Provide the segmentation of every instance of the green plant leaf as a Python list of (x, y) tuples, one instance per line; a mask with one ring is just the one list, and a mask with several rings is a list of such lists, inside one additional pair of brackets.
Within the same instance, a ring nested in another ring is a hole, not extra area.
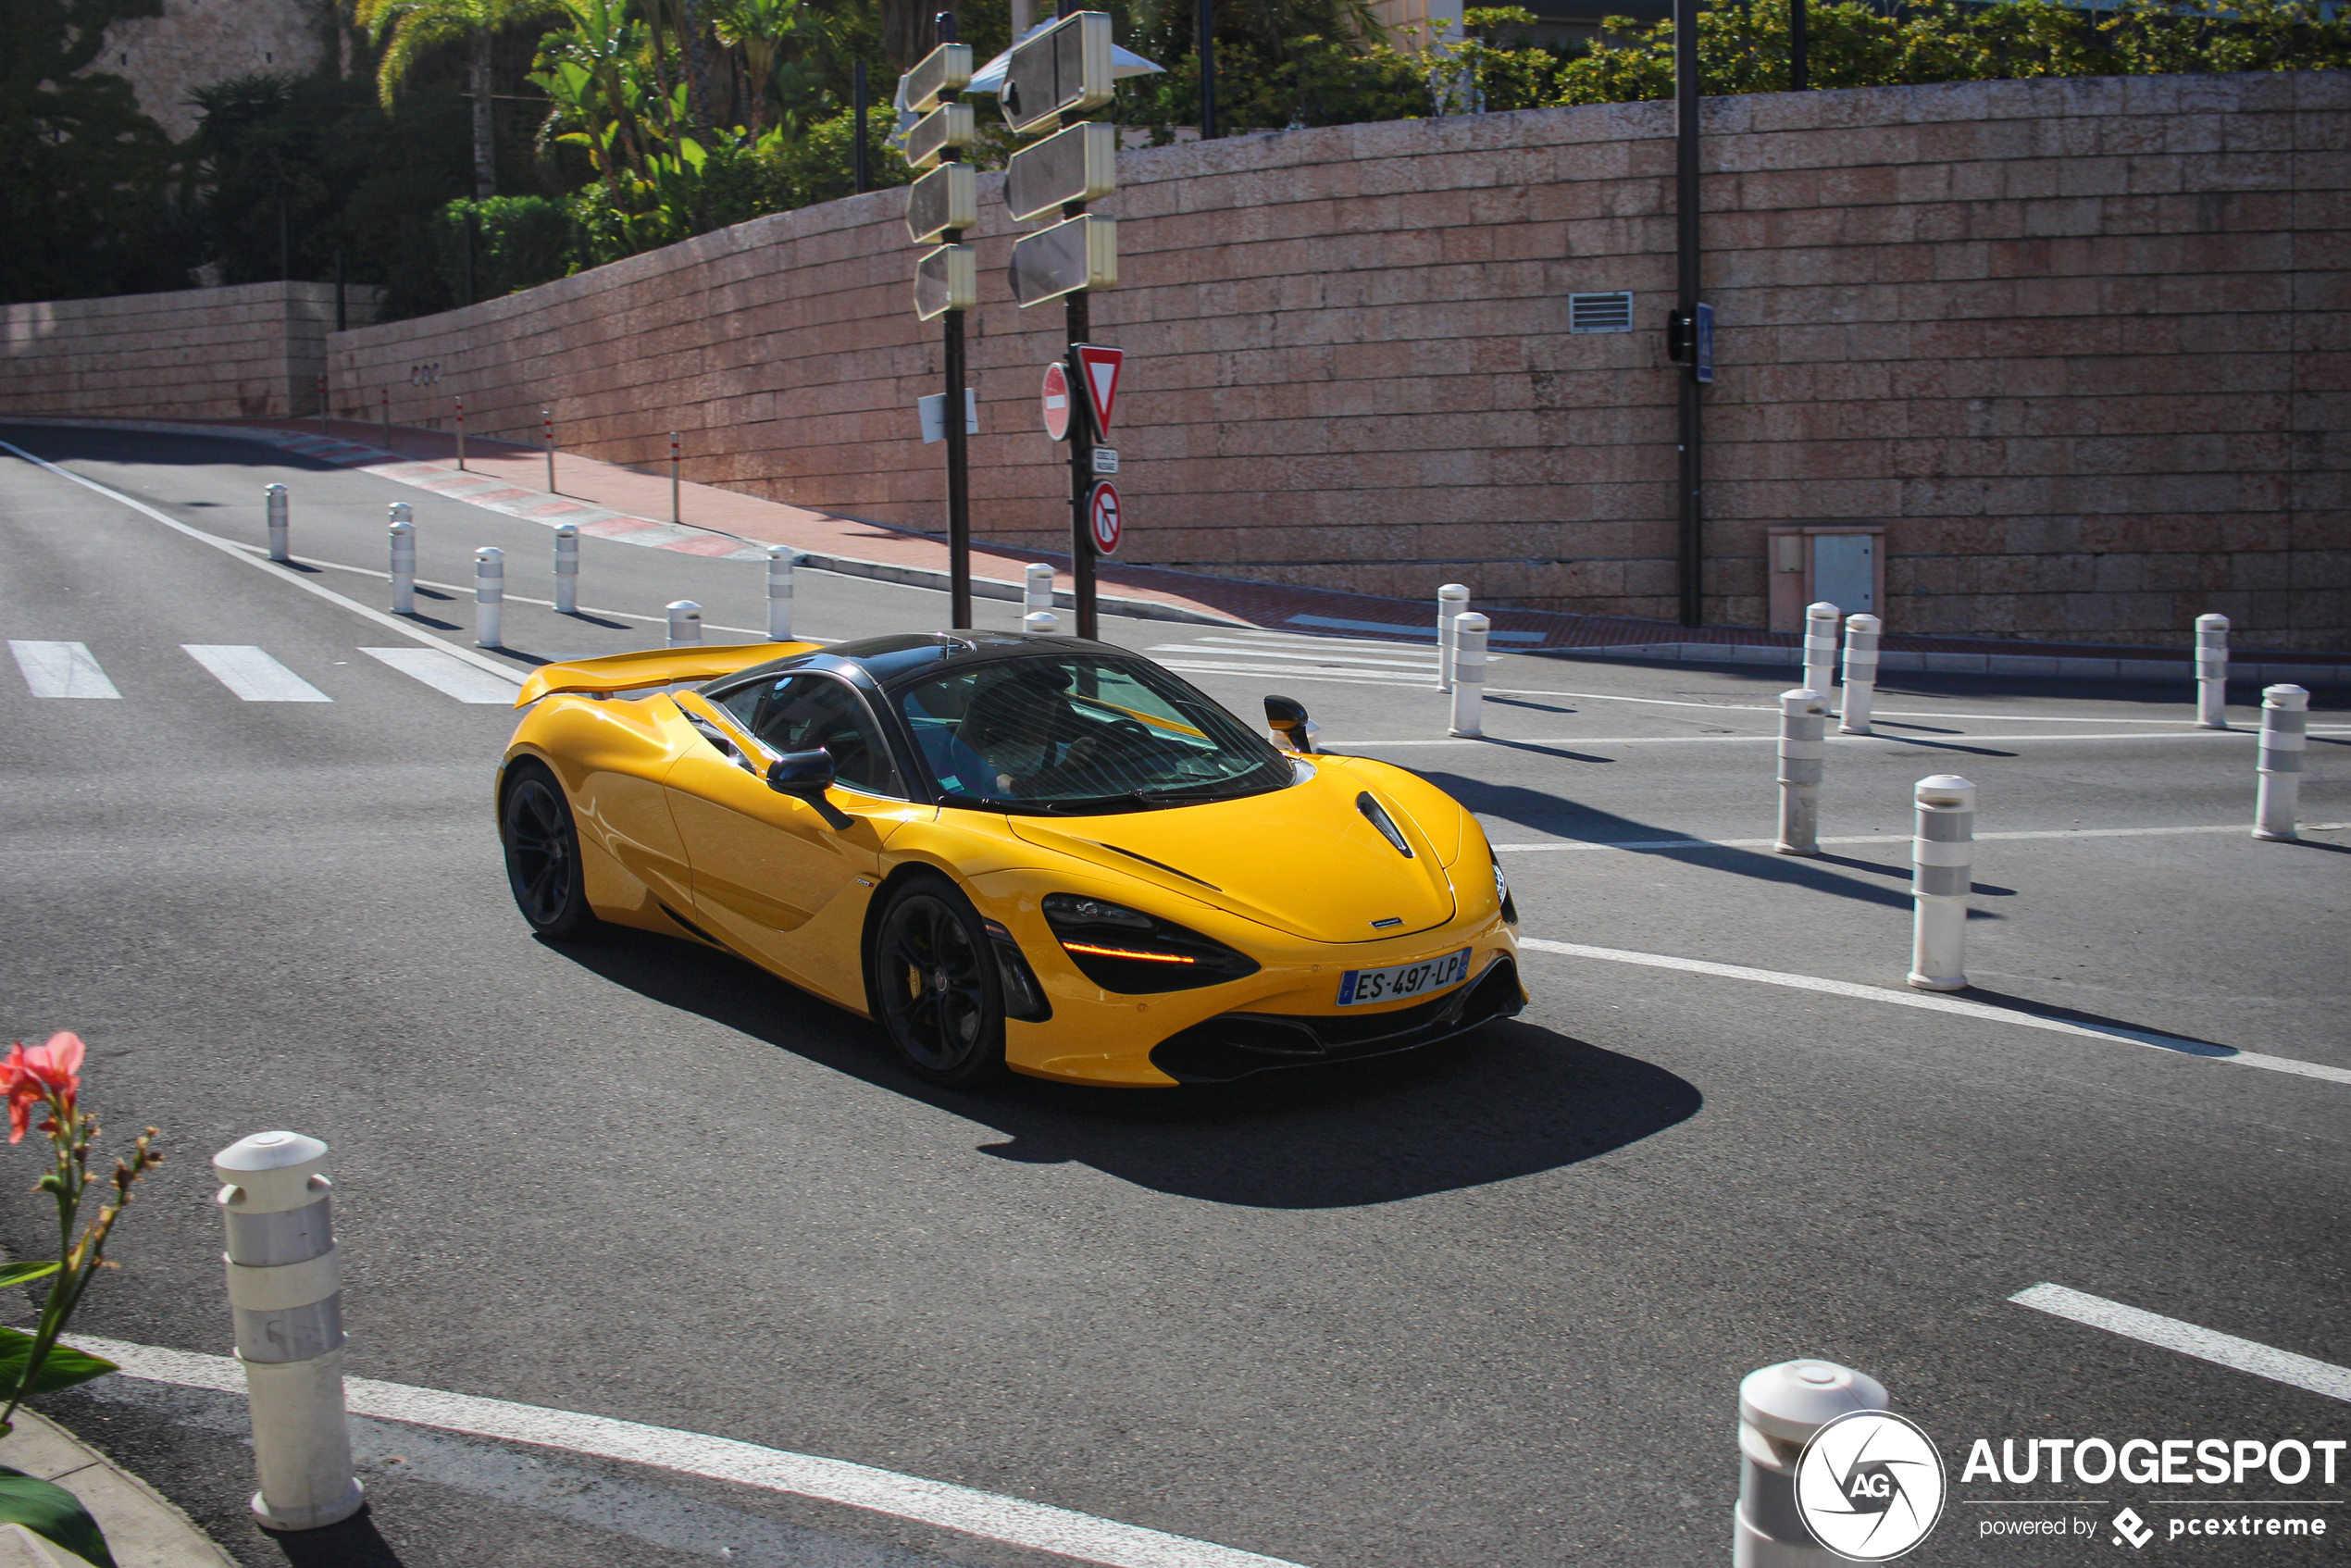
[(0, 1524), (19, 1524), (100, 1568), (116, 1568), (115, 1560), (96, 1522), (72, 1492), (51, 1483), (0, 1465)]
[(0, 1328), (0, 1393), (12, 1393), (18, 1400), (75, 1386), (118, 1370), (116, 1364), (62, 1344), (53, 1344), (29, 1383), (24, 1382), (26, 1362), (34, 1342), (34, 1336), (14, 1328)]
[(22, 1261), (0, 1266), (0, 1288), (21, 1286), (56, 1273), (60, 1265), (56, 1260), (44, 1261)]

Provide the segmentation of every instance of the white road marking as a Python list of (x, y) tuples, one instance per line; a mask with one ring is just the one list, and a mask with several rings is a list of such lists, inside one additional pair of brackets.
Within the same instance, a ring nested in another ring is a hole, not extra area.
[(219, 550), (232, 557), (269, 571), (281, 580), (368, 619), (415, 641), (439, 650), (519, 687), (525, 677), (486, 656), (445, 642), (429, 632), (386, 613), (351, 600), (297, 573), (280, 571), (260, 555), (249, 553), (236, 542), (206, 533), (126, 495), (83, 477), (3, 440), (0, 448), (66, 479), (105, 496), (192, 539)]
[[(1648, 840), (1550, 840), (1528, 843), (1497, 843), (1489, 846), (1499, 853), (1579, 850), (1642, 851), (1713, 848), (1750, 849), (1773, 846), (1778, 840), (1769, 838), (1730, 840), (1713, 840), (1688, 838)], [(1979, 832), (1972, 836), (1977, 841), (1991, 840), (2222, 834), (2250, 835), (2250, 824), (2213, 826), (2093, 828)], [(1820, 844), (1865, 845), (1909, 843), (1911, 835), (1884, 833), (1818, 838)], [(2301, 823), (2301, 831), (2333, 831), (2351, 825), (2333, 823)]]
[(1947, 1014), (1975, 1020), (2021, 1026), (2071, 1036), (2110, 1040), (2351, 1085), (2351, 1070), (2114, 1026), (2085, 1023), (1940, 994), (1891, 989), (1708, 961), (1522, 937), (1518, 945), (1524, 950), (1707, 975)]
[(1275, 678), (1291, 680), (1303, 679), (1407, 689), (1435, 693), (1432, 682), (1424, 679), (1403, 680), (1387, 678), (1370, 674), (1353, 674), (1326, 669), (1312, 669), (1287, 666), (1253, 666), (1160, 658), (1157, 662), (1166, 668), (1178, 671), (1236, 677)]
[(464, 703), (512, 705), (516, 693), (515, 686), (435, 650), (420, 647), (380, 648), (365, 646), (358, 651)]
[[(1697, 742), (1770, 742), (1777, 740), (1776, 733), (1743, 734), (1660, 735), (1627, 737), (1561, 737), (1527, 739), (1495, 736), (1474, 738), (1421, 738), (1392, 740), (1345, 739), (1343, 744), (1350, 748), (1384, 748), (1449, 746), (1543, 746), (1577, 747)], [(2175, 731), (2086, 734), (1984, 734), (1959, 732), (1937, 736), (1927, 741), (1926, 750), (1987, 742), (2009, 743), (2090, 740), (2211, 739), (2258, 740), (2256, 730), (2192, 730)], [(1829, 734), (1825, 740), (1843, 746), (1881, 742), (1897, 742), (1909, 738), (1894, 736), (1843, 736)], [(2351, 727), (2311, 726), (2308, 734), (2351, 733)], [(1554, 695), (1558, 693), (1529, 692), (1533, 695)]]
[(2042, 1282), (2016, 1293), (2009, 1300), (2050, 1314), (2340, 1400), (2351, 1401), (2351, 1369), (2055, 1285)]
[[(606, 1417), (356, 1377), (345, 1380), (346, 1407), (355, 1414), (643, 1464), (851, 1506), (1114, 1568), (1300, 1568), (1285, 1561), (1042, 1504), (846, 1462), (770, 1449), (750, 1443)], [(117, 1363), (125, 1375), (172, 1385), (244, 1394), (243, 1367), (233, 1359), (71, 1335), (68, 1342)]]
[(1375, 655), (1433, 669), (1440, 662), (1437, 649), (1389, 642), (1246, 631), (1221, 634), (1210, 630), (1193, 634), (1199, 644), (1222, 653), (1238, 652), (1261, 656), (1269, 651), (1284, 653), (1309, 653), (1327, 650)]
[[(1336, 629), (1389, 632), (1399, 636), (1434, 639), (1437, 636), (1433, 618), (1429, 623), (1418, 625), (1335, 618), (1307, 615), (1287, 616), (1287, 624), (1332, 628)], [(1510, 630), (1497, 630), (1488, 634), (1492, 640), (1540, 642), (1546, 640), (1547, 633)]]
[(1424, 662), (1390, 659), (1348, 654), (1310, 653), (1303, 651), (1270, 651), (1260, 653), (1205, 647), (1195, 644), (1159, 644), (1145, 650), (1153, 653), (1179, 653), (1197, 658), (1211, 657), (1237, 661), (1228, 666), (1245, 674), (1270, 664), (1298, 663), (1366, 666), (1366, 673), (1410, 670), (1424, 670), (1433, 678), (1437, 666)]
[(1209, 656), (1259, 661), (1287, 659), (1327, 660), (1434, 671), (1439, 666), (1435, 652), (1423, 653), (1408, 647), (1383, 649), (1331, 641), (1318, 647), (1297, 642), (1269, 644), (1240, 637), (1205, 635), (1185, 643), (1161, 645), (1153, 651), (1188, 652)]
[(34, 698), (119, 699), (120, 695), (85, 644), (76, 641), (10, 641), (9, 647)]
[(333, 701), (256, 645), (182, 645), (185, 652), (242, 700), (248, 702), (329, 702)]

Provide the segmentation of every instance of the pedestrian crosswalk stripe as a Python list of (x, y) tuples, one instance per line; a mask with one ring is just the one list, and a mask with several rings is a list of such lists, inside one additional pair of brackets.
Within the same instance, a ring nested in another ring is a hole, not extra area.
[(182, 645), (184, 651), (241, 699), (249, 702), (329, 702), (333, 701), (255, 645)]
[(460, 702), (467, 703), (512, 705), (518, 687), (441, 652), (420, 646), (400, 647), (363, 647), (358, 651)]
[(34, 698), (76, 698), (119, 699), (120, 695), (85, 644), (77, 641), (10, 641), (9, 647)]

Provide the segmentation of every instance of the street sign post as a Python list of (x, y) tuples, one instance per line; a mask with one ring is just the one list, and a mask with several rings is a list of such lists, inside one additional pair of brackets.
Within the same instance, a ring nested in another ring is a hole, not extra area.
[(1115, 220), (1084, 213), (1062, 223), (1022, 236), (1014, 243), (1010, 270), (1012, 288), (1018, 305), (1024, 308), (1089, 290), (1113, 286), (1117, 280)]
[(919, 319), (929, 320), (945, 314), (964, 312), (976, 305), (976, 266), (975, 247), (951, 243), (927, 253), (918, 261), (914, 289), (915, 310)]
[(973, 74), (973, 54), (969, 45), (959, 43), (941, 43), (905, 74), (906, 106), (919, 115), (935, 109), (948, 94), (956, 93), (970, 83)]
[(1114, 95), (1111, 15), (1101, 11), (1079, 11), (1066, 17), (1013, 50), (1000, 99), (1007, 123), (1017, 133), (1056, 130), (1064, 115), (1076, 115), (1110, 104)]
[(1012, 156), (1007, 169), (1006, 204), (1013, 218), (1023, 221), (1058, 214), (1064, 205), (1086, 203), (1115, 192), (1116, 128), (1109, 122), (1081, 122)]
[[(967, 437), (973, 432), (971, 394), (966, 387), (964, 314), (977, 305), (976, 252), (960, 240), (977, 220), (976, 169), (953, 156), (977, 140), (973, 107), (956, 97), (973, 76), (971, 50), (956, 39), (956, 18), (951, 10), (935, 16), (937, 45), (900, 81), (900, 101), (924, 117), (908, 129), (905, 152), (911, 168), (932, 170), (909, 187), (905, 219), (912, 243), (939, 244), (917, 260), (914, 292), (916, 316), (924, 321), (942, 317), (942, 388), (939, 393), (919, 400), (927, 441), (941, 438), (946, 447), (951, 628), (973, 625)], [(964, 417), (951, 417), (949, 410), (961, 408)]]
[[(1064, 363), (1048, 371), (1044, 397), (1047, 429), (1053, 439), (1069, 441), (1073, 597), (1078, 637), (1099, 637), (1094, 560), (1116, 548), (1121, 524), (1116, 491), (1097, 477), (1117, 471), (1116, 454), (1096, 444), (1106, 429), (1116, 390), (1119, 351), (1090, 348), (1088, 293), (1117, 282), (1116, 227), (1113, 220), (1084, 212), (1085, 205), (1115, 191), (1116, 129), (1109, 123), (1063, 123), (1113, 101), (1115, 68), (1111, 18), (1107, 11), (1072, 10), (1015, 46), (1005, 59), (1000, 101), (1007, 122), (1017, 134), (1055, 133), (1012, 156), (1004, 197), (1016, 220), (1061, 218), (1062, 221), (1015, 239), (1010, 265), (1011, 290), (1022, 309), (1060, 298), (1064, 306), (1068, 350)], [(1090, 404), (1092, 418), (1075, 417), (1081, 399)], [(1091, 367), (1083, 355), (1090, 351), (1099, 356)], [(1103, 374), (1099, 389), (1089, 377)]]
[(908, 189), (906, 224), (911, 243), (919, 244), (937, 242), (950, 230), (975, 228), (978, 221), (976, 170), (973, 165), (956, 162), (942, 164), (914, 182)]
[(1046, 367), (1042, 381), (1041, 403), (1044, 426), (1051, 440), (1058, 442), (1069, 438), (1074, 406), (1067, 372), (1063, 365), (1057, 363)]
[(1095, 482), (1088, 495), (1087, 510), (1091, 542), (1096, 551), (1104, 555), (1114, 554), (1122, 537), (1122, 518), (1120, 498), (1114, 486), (1106, 480)]
[(907, 131), (905, 160), (914, 168), (929, 168), (938, 163), (945, 153), (971, 145), (976, 141), (976, 128), (972, 106), (961, 102), (944, 104), (916, 121)]

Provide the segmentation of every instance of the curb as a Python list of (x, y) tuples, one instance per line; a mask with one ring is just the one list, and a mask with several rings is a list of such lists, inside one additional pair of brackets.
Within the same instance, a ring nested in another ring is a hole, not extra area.
[[(15, 1430), (0, 1442), (0, 1463), (64, 1487), (79, 1498), (100, 1525), (119, 1568), (238, 1568), (236, 1562), (176, 1507), (145, 1483), (51, 1421), (26, 1408), (17, 1412)], [(0, 1568), (44, 1561), (26, 1556), (23, 1542), (10, 1543), (0, 1536)], [(58, 1562), (79, 1564), (83, 1561), (41, 1540), (31, 1550), (47, 1549)]]

